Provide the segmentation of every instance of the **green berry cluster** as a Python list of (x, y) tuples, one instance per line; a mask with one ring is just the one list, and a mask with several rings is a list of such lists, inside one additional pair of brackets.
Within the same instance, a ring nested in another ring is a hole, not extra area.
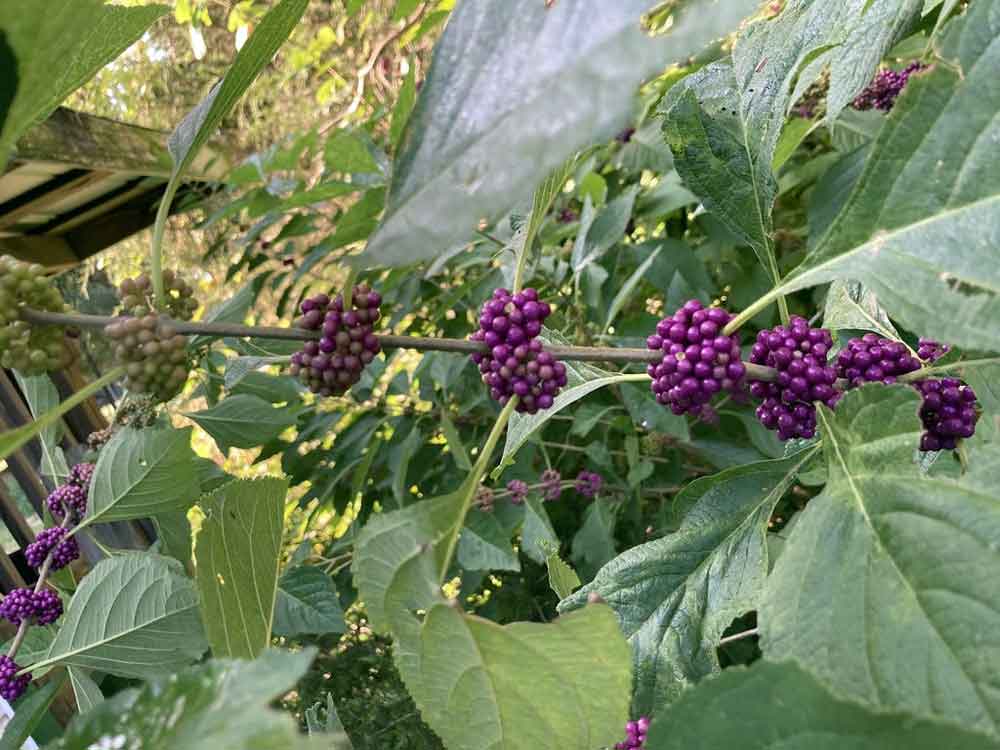
[(150, 313), (141, 317), (120, 318), (104, 327), (105, 334), (115, 343), (115, 356), (118, 362), (125, 365), (128, 389), (134, 393), (147, 394), (158, 402), (167, 401), (179, 392), (187, 380), (189, 367), (186, 337), (178, 333), (167, 318)]
[[(163, 271), (163, 279), (165, 295), (163, 311), (173, 318), (183, 320), (190, 320), (198, 306), (193, 287), (178, 273), (168, 269)], [(153, 298), (153, 290), (151, 278), (146, 273), (137, 277), (124, 280), (119, 287), (122, 314), (137, 317), (142, 317), (154, 312), (156, 308)]]
[(26, 307), (51, 312), (64, 312), (65, 305), (61, 295), (41, 265), (25, 262), (6, 255), (0, 257), (0, 367), (16, 369), (26, 375), (39, 375), (45, 372), (64, 368), (73, 361), (72, 350), (66, 345), (63, 327), (32, 325), (20, 319), (20, 309)]

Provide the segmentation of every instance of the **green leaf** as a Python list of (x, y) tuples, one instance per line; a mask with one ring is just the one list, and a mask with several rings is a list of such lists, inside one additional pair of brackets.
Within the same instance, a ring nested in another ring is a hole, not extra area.
[(460, 536), (457, 551), (457, 562), (464, 570), (503, 570), (520, 571), (521, 567), (510, 540), (510, 535), (501, 525), (494, 514), (472, 509), (468, 515)]
[[(308, 4), (308, 0), (282, 0), (261, 19), (248, 40), (239, 51), (224, 78), (213, 87), (205, 99), (189, 112), (169, 137), (168, 148), (174, 161), (174, 169), (169, 185), (175, 185), (201, 148), (261, 71), (270, 61), (297, 24)], [(168, 194), (172, 191), (168, 185)]]
[(330, 576), (315, 566), (300, 565), (286, 572), (279, 581), (274, 613), (273, 635), (289, 638), (304, 635), (325, 635), (331, 633), (342, 633), (346, 631), (343, 611), (333, 581)]
[(543, 564), (552, 552), (559, 549), (560, 541), (553, 527), (543, 503), (535, 495), (529, 495), (526, 499), (524, 506), (524, 518), (521, 535), (521, 549), (525, 555), (539, 564)]
[(550, 588), (561, 599), (566, 599), (570, 594), (582, 584), (575, 570), (560, 558), (558, 553), (554, 552), (546, 558), (546, 563)]
[(822, 493), (811, 500), (795, 526), (768, 582), (760, 610), (762, 648), (768, 658), (795, 660), (837, 694), (882, 710), (896, 710), (996, 733), (1000, 716), (994, 654), (1000, 652), (1000, 579), (988, 573), (1000, 567), (1000, 508), (995, 495), (995, 478), (975, 467), (962, 481), (922, 474), (914, 459), (922, 428), (918, 416), (919, 394), (911, 387), (870, 385), (846, 393), (834, 413), (822, 406), (817, 410), (830, 477)]
[[(242, 287), (233, 296), (209, 310), (204, 317), (203, 322), (212, 323), (226, 323), (243, 324), (250, 310), (256, 301), (260, 289), (261, 277), (256, 277)], [(194, 336), (189, 347), (193, 349), (210, 343), (213, 339), (206, 336)]]
[(185, 575), (182, 567), (176, 560), (149, 553), (126, 552), (99, 562), (84, 578), (71, 600), (46, 658), (32, 665), (32, 671), (54, 664), (82, 667), (116, 675), (141, 679), (170, 674), (200, 658), (207, 648), (198, 609), (198, 597), (193, 584)]
[(608, 501), (598, 499), (591, 503), (585, 512), (583, 522), (572, 540), (571, 558), (578, 566), (586, 579), (591, 580), (599, 569), (615, 557), (617, 550), (614, 534), (616, 520), (614, 508)]
[(91, 676), (90, 670), (74, 667), (68, 667), (67, 670), (71, 683), (78, 709), (80, 714), (84, 714), (93, 709), (105, 700), (103, 693)]
[(61, 737), (49, 747), (55, 750), (88, 750), (113, 746), (113, 740), (121, 736), (130, 750), (287, 750), (317, 750), (325, 745), (311, 743), (300, 735), (297, 723), (288, 712), (272, 709), (271, 702), (293, 688), (306, 671), (315, 654), (314, 650), (308, 649), (297, 653), (269, 650), (254, 661), (235, 661), (215, 659), (191, 668), (169, 678), (150, 681), (138, 689), (127, 690), (106, 701), (88, 714), (76, 718)]
[(613, 246), (623, 238), (632, 214), (638, 188), (633, 186), (598, 211), (584, 233), (581, 226), (582, 237), (578, 236), (572, 252), (571, 263), (574, 272), (578, 274), (585, 268), (599, 259)]
[(690, 750), (694, 748), (739, 748), (743, 750), (842, 750), (886, 750), (890, 748), (905, 748), (909, 750), (996, 750), (998, 745), (984, 736), (914, 718), (907, 714), (874, 712), (863, 706), (831, 695), (806, 673), (792, 665), (759, 661), (749, 668), (735, 667), (687, 692), (673, 705), (656, 714), (645, 744), (649, 750)]
[(202, 603), (202, 617), (209, 643), (214, 656), (232, 658), (256, 658), (270, 643), (276, 596), (283, 523), (284, 503), (288, 488), (288, 480), (269, 477), (255, 480), (235, 479), (202, 499), (200, 505), (205, 514), (196, 542), (197, 583)]
[(720, 669), (716, 653), (720, 637), (733, 620), (756, 607), (768, 569), (765, 536), (771, 513), (813, 450), (785, 459), (750, 464), (693, 481), (674, 502), (686, 506), (694, 503), (677, 532), (627, 550), (600, 570), (594, 580), (559, 605), (561, 613), (585, 606), (589, 592), (596, 592), (613, 608), (632, 647), (636, 681), (633, 704), (638, 713), (648, 713), (664, 703), (674, 701), (692, 684)]
[(326, 165), (333, 171), (343, 173), (369, 173), (378, 171), (378, 167), (367, 146), (363, 139), (346, 130), (337, 130), (327, 139), (324, 153)]
[(20, 750), (32, 733), (47, 714), (49, 707), (66, 680), (66, 674), (64, 673), (48, 681), (38, 689), (33, 690), (17, 703), (16, 710), (3, 729), (0, 738), (0, 750)]
[(663, 249), (663, 244), (652, 250), (620, 287), (608, 309), (603, 330), (608, 331), (623, 306), (632, 299), (635, 287), (645, 278), (648, 270), (657, 259)]
[(247, 394), (235, 394), (224, 399), (215, 406), (198, 412), (184, 414), (206, 431), (217, 443), (222, 451), (228, 451), (229, 447), (250, 448), (262, 445), (276, 438), (286, 429), (296, 423), (296, 412), (290, 408), (276, 408), (259, 397)]
[(689, 427), (685, 417), (673, 414), (656, 401), (647, 383), (639, 385), (630, 383), (620, 386), (620, 392), (624, 403), (634, 423), (644, 430), (663, 433), (684, 442), (690, 439)]
[(286, 198), (277, 203), (272, 210), (279, 211), (287, 211), (298, 208), (302, 208), (323, 203), (336, 198), (358, 192), (362, 189), (361, 185), (333, 180), (329, 180), (320, 183), (308, 190), (295, 192)]
[(455, 462), (457, 468), (462, 471), (469, 471), (472, 467), (472, 463), (458, 431), (446, 411), (442, 410), (440, 414), (442, 432), (447, 442), (449, 450)]
[[(14, 370), (15, 378), (29, 405), (33, 418), (37, 419), (42, 415), (57, 408), (59, 404), (59, 394), (49, 375), (25, 376)], [(63, 432), (61, 422), (57, 421), (47, 424), (38, 435), (42, 450), (41, 469), (43, 475), (50, 477), (58, 484), (69, 474), (69, 468), (64, 454), (59, 444)]]
[(812, 130), (814, 124), (812, 120), (801, 117), (794, 117), (787, 121), (782, 131), (781, 137), (776, 145), (771, 166), (772, 172), (777, 173), (781, 168), (794, 153), (798, 147)]
[(389, 134), (389, 143), (394, 151), (399, 143), (416, 101), (416, 89), (415, 82), (416, 66), (411, 63), (405, 78), (397, 96), (396, 102), (393, 106)]
[(364, 259), (368, 265), (406, 265), (430, 259), (472, 237), (482, 218), (491, 225), (529, 194), (544, 177), (582, 147), (612, 138), (630, 113), (638, 84), (673, 60), (683, 59), (736, 26), (757, 4), (749, 0), (687, 3), (675, 12), (670, 33), (657, 37), (648, 36), (639, 20), (652, 4), (649, 0), (625, 0), (593, 6), (561, 1), (549, 7), (534, 0), (509, 0), (503, 3), (465, 2), (457, 5), (435, 48), (434, 58), (401, 142), (383, 223), (369, 243)]
[(860, 283), (848, 280), (837, 280), (831, 284), (827, 296), (824, 310), (823, 327), (834, 331), (843, 330), (859, 330), (872, 331), (883, 337), (895, 340), (901, 338), (873, 292)]
[(192, 506), (201, 493), (195, 463), (195, 455), (190, 446), (192, 427), (180, 429), (155, 427), (140, 429), (124, 427), (119, 429), (99, 454), (89, 492), (87, 508), (81, 527), (97, 523), (149, 517), (164, 513), (183, 511)]
[(43, 4), (30, 0), (5, 0), (0, 6), (0, 28), (4, 44), (14, 59), (5, 59), (0, 74), (0, 167), (5, 166), (10, 149), (31, 125), (46, 118), (62, 101), (123, 52), (169, 9), (163, 5), (148, 5), (141, 7), (124, 7), (106, 4), (101, 0), (52, 0)]
[(231, 394), (245, 394), (254, 396), (273, 404), (294, 404), (299, 402), (301, 397), (301, 387), (295, 378), (287, 375), (273, 375), (269, 373), (257, 371), (250, 371), (240, 378), (239, 382), (229, 389)]
[(803, 263), (776, 292), (786, 293), (840, 278), (855, 278), (871, 288), (887, 311), (909, 329), (969, 349), (1000, 351), (1000, 327), (981, 323), (1000, 319), (1000, 266), (993, 261), (992, 249), (1000, 223), (1000, 177), (984, 144), (990, 142), (1000, 108), (1000, 93), (994, 85), (991, 71), (1000, 65), (1000, 17), (992, 3), (978, 3), (949, 25), (939, 54), (948, 62), (911, 78), (873, 145), (862, 174), (847, 203)]

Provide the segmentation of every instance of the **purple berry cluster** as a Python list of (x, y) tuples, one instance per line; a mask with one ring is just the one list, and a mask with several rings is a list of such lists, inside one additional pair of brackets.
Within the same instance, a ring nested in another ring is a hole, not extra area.
[(896, 99), (905, 86), (910, 76), (926, 67), (918, 62), (912, 62), (905, 69), (898, 71), (888, 69), (879, 71), (871, 82), (855, 99), (852, 105), (855, 109), (864, 110), (876, 109), (883, 111), (891, 110)]
[(510, 495), (510, 502), (516, 505), (520, 505), (525, 502), (529, 489), (527, 483), (522, 480), (515, 479), (508, 482), (506, 487)]
[(94, 463), (82, 462), (75, 464), (71, 469), (67, 481), (68, 484), (75, 485), (88, 493), (95, 468)]
[(919, 360), (913, 356), (904, 344), (879, 337), (872, 333), (868, 333), (860, 338), (851, 339), (836, 357), (836, 369), (838, 377), (846, 379), (850, 387), (856, 387), (866, 382), (894, 383), (899, 376), (920, 369), (921, 365)]
[(53, 527), (42, 530), (38, 535), (35, 540), (25, 548), (25, 557), (29, 565), (39, 569), (51, 551), (52, 553), (51, 570), (58, 570), (64, 567), (79, 557), (79, 547), (77, 542), (73, 537), (66, 538), (67, 530), (62, 527)]
[(558, 392), (567, 382), (566, 367), (545, 350), (538, 338), (544, 321), (551, 313), (550, 306), (539, 299), (536, 289), (527, 288), (515, 294), (501, 287), (495, 291), (491, 299), (484, 303), (480, 312), (479, 329), (470, 338), (474, 341), (484, 342), (491, 350), (487, 353), (474, 353), (471, 358), (479, 367), (483, 381), (490, 389), (490, 396), (504, 406), (514, 395), (518, 397), (516, 411), (531, 414), (551, 407)]
[(52, 517), (61, 521), (64, 517), (67, 509), (73, 514), (74, 518), (82, 518), (86, 511), (87, 503), (87, 492), (76, 484), (66, 484), (58, 487), (48, 496), (46, 503)]
[(644, 716), (635, 721), (629, 721), (626, 725), (626, 740), (615, 744), (615, 750), (624, 750), (641, 749), (645, 747), (645, 739), (650, 723), (649, 718)]
[(561, 495), (562, 489), (562, 480), (560, 472), (555, 469), (550, 468), (543, 471), (540, 478), (543, 500), (548, 501), (553, 501), (558, 500)]
[(22, 695), (29, 683), (31, 678), (29, 674), (17, 675), (21, 668), (9, 655), (0, 655), (0, 694), (6, 701), (12, 702)]
[(973, 436), (978, 416), (976, 405), (977, 398), (973, 389), (956, 379), (946, 378), (944, 379), (929, 379), (915, 383), (923, 398), (920, 415), (925, 431), (921, 438), (920, 449), (924, 451), (950, 450), (955, 448), (959, 438), (968, 438)]
[(920, 338), (918, 342), (918, 347), (917, 356), (922, 360), (929, 362), (933, 362), (942, 357), (951, 350), (949, 346), (930, 339)]
[(730, 319), (730, 314), (721, 308), (704, 308), (698, 300), (689, 300), (672, 316), (659, 321), (655, 334), (647, 338), (647, 348), (664, 353), (660, 364), (650, 364), (646, 370), (652, 379), (651, 389), (658, 402), (669, 407), (675, 415), (690, 414), (712, 421), (715, 412), (707, 405), (715, 395), (723, 391), (730, 392), (737, 390), (746, 372), (745, 367), (741, 361), (738, 335), (726, 336), (721, 332)]
[(371, 362), (381, 349), (379, 341), (373, 331), (374, 325), (380, 318), (381, 295), (362, 284), (354, 287), (351, 308), (345, 311), (341, 294), (331, 300), (328, 295), (321, 294), (303, 301), (301, 305), (302, 316), (294, 322), (298, 328), (323, 332), (319, 341), (309, 341), (291, 358), (290, 373), (300, 379), (313, 392), (323, 396), (342, 395), (359, 380), (364, 366)]
[(600, 492), (603, 484), (603, 480), (600, 474), (586, 470), (582, 470), (576, 478), (575, 488), (578, 493), (587, 498), (595, 498)]
[(47, 625), (58, 619), (63, 614), (63, 606), (60, 597), (53, 591), (49, 589), (43, 589), (37, 592), (28, 588), (19, 588), (8, 593), (0, 603), (0, 616), (15, 625), (19, 625), (24, 621), (41, 625)]
[(780, 325), (768, 330), (761, 331), (751, 349), (750, 361), (755, 364), (765, 365), (777, 369), (777, 379), (773, 383), (753, 379), (750, 383), (750, 393), (763, 401), (756, 411), (757, 417), (768, 429), (777, 430), (781, 440), (813, 437), (816, 432), (816, 418), (814, 402), (819, 401), (832, 408), (841, 395), (834, 387), (837, 377), (836, 369), (828, 363), (828, 354), (832, 346), (832, 336), (828, 330), (812, 328), (804, 318), (792, 316), (788, 326)]

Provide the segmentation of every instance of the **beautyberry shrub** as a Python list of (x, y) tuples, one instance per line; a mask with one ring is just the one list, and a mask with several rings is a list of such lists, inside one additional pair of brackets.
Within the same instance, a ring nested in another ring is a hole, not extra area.
[(828, 363), (828, 355), (832, 345), (832, 336), (828, 330), (812, 328), (804, 318), (792, 316), (788, 326), (780, 325), (768, 330), (760, 331), (751, 349), (750, 362), (777, 369), (777, 379), (773, 382), (750, 380), (750, 394), (763, 401), (756, 411), (757, 417), (768, 429), (777, 430), (781, 440), (813, 437), (816, 432), (815, 402), (819, 401), (832, 408), (841, 395), (834, 387), (837, 377), (836, 369)]
[(66, 484), (58, 487), (47, 497), (46, 503), (50, 513), (54, 519), (61, 521), (65, 516), (67, 510), (72, 513), (74, 518), (82, 518), (86, 512), (87, 502), (87, 491), (74, 484)]
[(77, 541), (71, 537), (66, 539), (66, 528), (54, 527), (42, 530), (37, 536), (35, 540), (25, 548), (25, 557), (29, 565), (36, 568), (40, 568), (51, 550), (53, 557), (51, 567), (54, 571), (64, 567), (79, 557), (79, 547)]
[(17, 677), (17, 673), (22, 668), (12, 659), (5, 654), (0, 656), (0, 696), (9, 702), (13, 702), (24, 693), (31, 679), (29, 673)]
[(715, 413), (708, 405), (712, 398), (720, 392), (732, 392), (738, 389), (746, 371), (740, 357), (739, 335), (725, 335), (721, 332), (730, 319), (730, 314), (721, 308), (704, 308), (698, 300), (689, 300), (673, 315), (660, 321), (654, 334), (647, 338), (647, 348), (664, 352), (660, 364), (649, 364), (647, 371), (652, 379), (651, 389), (658, 402), (669, 407), (675, 415), (691, 414), (712, 422)]
[(978, 418), (976, 406), (977, 399), (974, 390), (955, 378), (925, 380), (914, 384), (923, 396), (920, 415), (925, 431), (921, 438), (920, 448), (924, 451), (949, 450), (956, 448), (958, 439), (972, 437)]
[(501, 287), (495, 291), (491, 299), (484, 303), (480, 312), (479, 328), (469, 339), (484, 342), (490, 349), (489, 353), (474, 353), (472, 358), (479, 368), (483, 381), (490, 389), (490, 396), (502, 405), (506, 404), (513, 395), (518, 397), (516, 411), (531, 414), (551, 407), (558, 392), (567, 382), (566, 367), (549, 353), (538, 339), (544, 321), (551, 313), (550, 306), (539, 299), (536, 289), (527, 288), (515, 294)]
[(345, 310), (342, 294), (332, 299), (327, 295), (321, 294), (303, 301), (300, 307), (302, 314), (294, 323), (298, 328), (323, 332), (319, 340), (306, 342), (302, 349), (292, 356), (290, 373), (298, 378), (313, 392), (325, 397), (342, 395), (360, 379), (364, 366), (371, 362), (382, 348), (374, 331), (374, 325), (380, 318), (381, 295), (360, 283), (353, 288), (350, 310)]
[(0, 258), (0, 366), (17, 370), (30, 376), (64, 368), (73, 361), (73, 350), (66, 345), (64, 329), (59, 326), (29, 324), (20, 318), (21, 308), (28, 307), (49, 312), (64, 312), (65, 304), (61, 295), (42, 265), (24, 262), (3, 254)]
[(635, 721), (629, 721), (626, 725), (626, 739), (622, 742), (616, 743), (615, 750), (629, 750), (645, 748), (645, 740), (649, 725), (651, 720), (644, 716)]
[(599, 494), (603, 484), (603, 480), (600, 474), (586, 470), (582, 470), (576, 478), (575, 488), (578, 493), (587, 498), (594, 498)]
[(871, 82), (855, 99), (852, 105), (855, 109), (864, 110), (876, 109), (883, 111), (891, 110), (895, 101), (907, 83), (911, 75), (927, 67), (918, 62), (913, 62), (901, 71), (896, 71), (889, 69), (879, 71)]
[(919, 360), (911, 354), (905, 344), (879, 337), (872, 333), (867, 333), (863, 337), (851, 339), (839, 353), (836, 359), (836, 369), (838, 377), (846, 379), (850, 387), (855, 387), (865, 382), (881, 382), (887, 384), (895, 383), (898, 376), (917, 370), (921, 367)]
[(114, 353), (117, 362), (125, 366), (128, 387), (131, 392), (149, 395), (158, 402), (167, 401), (180, 392), (188, 378), (189, 364), (186, 337), (178, 333), (168, 317), (148, 313), (140, 317), (121, 317), (104, 327), (105, 334), (115, 343)]
[[(199, 304), (194, 296), (194, 288), (179, 273), (166, 268), (162, 273), (165, 296), (162, 311), (174, 319), (191, 320)], [(154, 300), (152, 280), (147, 273), (136, 277), (123, 280), (119, 286), (119, 296), (121, 303), (121, 315), (133, 317), (143, 317), (157, 312), (157, 307)]]

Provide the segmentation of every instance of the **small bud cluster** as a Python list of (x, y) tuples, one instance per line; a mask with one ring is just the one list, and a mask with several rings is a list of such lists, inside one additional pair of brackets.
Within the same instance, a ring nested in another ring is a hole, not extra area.
[(63, 612), (62, 602), (58, 594), (50, 589), (42, 589), (38, 591), (27, 588), (19, 588), (8, 593), (0, 603), (0, 616), (15, 625), (20, 625), (23, 621), (29, 624), (46, 625), (51, 624), (61, 616)]
[(586, 470), (582, 470), (577, 476), (575, 482), (575, 488), (578, 493), (587, 498), (595, 498), (600, 492), (603, 484), (603, 480), (600, 474)]
[(484, 512), (492, 512), (494, 508), (494, 503), (495, 499), (493, 490), (488, 487), (480, 486), (477, 490), (474, 502), (477, 507)]
[(871, 82), (855, 99), (852, 105), (855, 109), (864, 110), (876, 109), (883, 111), (891, 110), (895, 101), (905, 86), (910, 76), (926, 67), (918, 62), (913, 62), (901, 71), (896, 71), (889, 69), (879, 71)]
[(510, 502), (517, 505), (523, 504), (526, 500), (529, 488), (526, 482), (522, 480), (514, 479), (507, 483), (506, 487), (510, 495)]
[(973, 436), (978, 416), (976, 405), (977, 398), (973, 389), (956, 379), (946, 378), (944, 379), (929, 379), (915, 383), (923, 398), (920, 415), (925, 431), (921, 438), (920, 448), (924, 451), (948, 450), (955, 449), (958, 438), (968, 438)]
[(918, 347), (917, 356), (922, 360), (929, 362), (933, 362), (942, 357), (951, 350), (949, 346), (930, 339), (920, 338), (918, 342)]
[(154, 313), (160, 309), (174, 319), (191, 320), (199, 304), (194, 296), (194, 288), (177, 272), (167, 269), (162, 273), (165, 296), (161, 309), (157, 307), (153, 298), (153, 286), (150, 276), (145, 274), (122, 281), (119, 287), (122, 314), (131, 317), (143, 317)]
[(65, 305), (61, 295), (41, 265), (23, 262), (4, 254), (0, 259), (0, 367), (13, 369), (30, 376), (64, 368), (72, 362), (73, 356), (72, 350), (66, 346), (63, 327), (46, 325), (31, 325), (20, 318), (22, 307), (29, 307), (46, 312), (64, 312)]
[(659, 321), (655, 334), (647, 338), (647, 348), (664, 352), (661, 363), (648, 365), (647, 371), (652, 379), (651, 389), (658, 402), (669, 407), (675, 415), (691, 414), (711, 422), (716, 414), (708, 404), (715, 395), (721, 392), (732, 392), (738, 389), (746, 371), (741, 361), (738, 335), (727, 336), (721, 332), (732, 316), (721, 308), (704, 308), (698, 300), (689, 300), (672, 316)]
[(51, 551), (52, 554), (51, 570), (58, 570), (79, 557), (79, 547), (75, 538), (71, 537), (67, 538), (67, 530), (62, 527), (51, 527), (41, 531), (33, 542), (25, 548), (25, 558), (30, 566), (40, 568)]
[(860, 338), (851, 339), (836, 357), (836, 369), (838, 377), (846, 379), (850, 387), (856, 387), (866, 382), (894, 383), (899, 376), (920, 369), (921, 365), (918, 359), (911, 355), (905, 344), (879, 337), (872, 333), (868, 333)]
[(561, 495), (562, 489), (562, 480), (560, 472), (555, 469), (550, 468), (543, 471), (540, 478), (543, 500), (548, 501), (553, 501), (558, 500)]
[(301, 305), (302, 316), (294, 322), (298, 328), (323, 331), (319, 341), (309, 341), (291, 359), (290, 373), (298, 378), (313, 392), (323, 396), (342, 395), (359, 380), (364, 366), (371, 362), (381, 349), (379, 341), (373, 331), (374, 325), (380, 318), (381, 296), (363, 283), (353, 288), (351, 308), (345, 311), (343, 298), (340, 294), (332, 301), (328, 295), (321, 294), (303, 301)]
[(127, 383), (130, 391), (149, 395), (159, 402), (167, 401), (181, 391), (188, 378), (188, 362), (187, 339), (176, 331), (169, 318), (149, 313), (141, 317), (119, 318), (105, 327), (105, 334), (115, 342), (115, 359), (126, 368)]
[(615, 750), (626, 750), (641, 749), (645, 747), (645, 741), (650, 723), (649, 718), (644, 716), (635, 721), (629, 721), (626, 725), (626, 739), (622, 742), (616, 743)]
[(566, 368), (551, 355), (537, 338), (541, 332), (543, 322), (551, 313), (550, 305), (539, 300), (536, 289), (528, 288), (515, 294), (501, 287), (482, 307), (479, 320), (480, 328), (471, 336), (471, 340), (484, 342), (490, 349), (489, 354), (477, 353), (472, 355), (472, 359), (479, 367), (483, 381), (490, 389), (490, 396), (502, 405), (507, 403), (512, 396), (518, 396), (516, 411), (532, 414), (551, 407), (558, 392), (567, 383)]
[(780, 325), (772, 329), (761, 331), (751, 349), (750, 361), (755, 364), (766, 365), (777, 370), (776, 382), (750, 381), (750, 393), (763, 401), (756, 411), (757, 417), (768, 429), (777, 430), (781, 440), (814, 437), (816, 430), (816, 419), (814, 402), (819, 401), (832, 408), (841, 395), (834, 387), (837, 377), (836, 369), (828, 363), (828, 354), (832, 345), (832, 336), (828, 330), (811, 328), (805, 319), (793, 315), (788, 326)]

